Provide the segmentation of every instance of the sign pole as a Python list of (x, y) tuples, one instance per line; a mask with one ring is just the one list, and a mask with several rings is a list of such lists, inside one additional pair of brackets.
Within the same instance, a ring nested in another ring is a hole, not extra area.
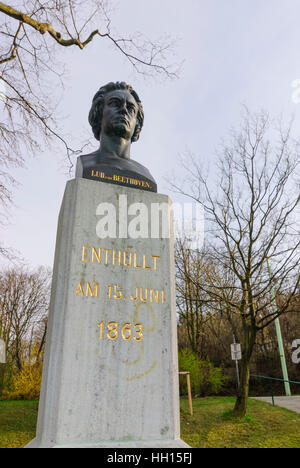
[[(237, 383), (238, 389), (240, 385), (239, 370), (238, 361), (239, 360), (235, 359), (236, 372), (237, 376)], [(235, 336), (233, 333), (233, 342), (235, 346), (236, 343)]]

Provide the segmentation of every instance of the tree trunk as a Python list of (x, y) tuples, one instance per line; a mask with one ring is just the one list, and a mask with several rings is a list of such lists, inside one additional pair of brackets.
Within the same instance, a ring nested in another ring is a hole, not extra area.
[(250, 362), (243, 359), (241, 368), (241, 372), (240, 385), (238, 391), (234, 409), (233, 412), (236, 417), (241, 417), (245, 416), (247, 408), (247, 404), (249, 389), (250, 367)]
[(250, 325), (244, 325), (244, 338), (243, 355), (241, 365), (241, 372), (240, 385), (238, 390), (237, 397), (233, 413), (237, 417), (241, 417), (245, 416), (247, 408), (247, 404), (249, 391), (250, 367), (254, 346), (256, 338), (256, 330)]

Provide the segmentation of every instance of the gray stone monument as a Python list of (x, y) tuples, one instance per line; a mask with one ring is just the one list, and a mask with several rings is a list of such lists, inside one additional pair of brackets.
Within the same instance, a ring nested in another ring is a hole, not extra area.
[[(124, 448), (137, 447), (189, 447), (180, 439), (177, 340), (172, 230), (170, 202), (167, 196), (157, 194), (155, 182), (148, 171), (135, 166), (135, 175), (128, 173), (128, 158), (122, 174), (122, 161), (118, 161), (118, 167), (116, 175), (114, 165), (101, 171), (108, 177), (115, 177), (114, 181), (85, 178), (82, 169), (85, 163), (82, 157), (78, 163), (77, 178), (67, 183), (59, 217), (49, 318), (36, 439), (28, 444), (27, 448), (66, 447)], [(139, 101), (123, 87), (108, 92), (108, 100), (111, 96), (120, 101), (113, 103), (126, 118), (111, 120), (119, 125), (118, 134), (120, 140), (131, 141), (135, 126), (131, 124), (129, 108)], [(112, 137), (106, 143), (105, 162), (109, 160), (109, 152), (122, 147), (115, 131), (104, 129)], [(97, 164), (104, 162), (99, 156), (102, 147), (101, 138)], [(103, 116), (108, 114), (104, 102)], [(126, 134), (124, 127), (129, 127), (130, 131)], [(92, 160), (88, 154), (88, 166)], [(133, 119), (138, 117), (135, 109)], [(128, 147), (124, 154), (129, 155)]]

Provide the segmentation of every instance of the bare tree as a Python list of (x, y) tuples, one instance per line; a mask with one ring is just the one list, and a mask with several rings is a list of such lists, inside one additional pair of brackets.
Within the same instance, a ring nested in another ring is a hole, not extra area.
[[(292, 310), (299, 284), (299, 253), (300, 241), (297, 211), (299, 204), (299, 185), (300, 143), (292, 138), (292, 124), (285, 129), (281, 123), (273, 126), (267, 113), (263, 111), (257, 114), (251, 114), (246, 108), (240, 131), (233, 131), (230, 144), (223, 143), (218, 159), (216, 175), (209, 181), (204, 175), (200, 165), (194, 158), (185, 165), (188, 176), (189, 189), (174, 187), (180, 192), (205, 205), (208, 228), (206, 235), (206, 241), (214, 261), (230, 272), (232, 283), (228, 286), (219, 283), (218, 275), (211, 276), (211, 284), (207, 291), (215, 301), (225, 301), (230, 310), (239, 314), (242, 327), (243, 354), (240, 384), (234, 412), (238, 416), (245, 415), (249, 386), (250, 364), (258, 332), (272, 323), (276, 317)], [(270, 288), (274, 285), (277, 302), (277, 313), (272, 307)], [(271, 264), (272, 274), (268, 275), (267, 260)], [(203, 290), (207, 287), (199, 282), (197, 286)], [(229, 287), (230, 295), (223, 294)]]
[[(109, 44), (127, 60), (139, 74), (162, 74), (171, 78), (176, 76), (177, 65), (168, 64), (167, 58), (174, 43), (166, 38), (155, 41), (145, 38), (140, 33), (129, 37), (120, 37), (113, 29), (111, 18), (110, 1), (100, 0), (87, 0), (83, 2), (76, 0), (18, 0), (13, 8), (7, 4), (0, 2), (0, 167), (0, 203), (4, 209), (11, 203), (11, 188), (15, 182), (11, 169), (17, 166), (23, 166), (26, 152), (35, 152), (41, 148), (48, 146), (54, 141), (59, 141), (63, 146), (68, 157), (70, 170), (72, 166), (72, 155), (79, 153), (83, 149), (71, 147), (65, 136), (57, 115), (57, 107), (60, 97), (54, 98), (60, 85), (63, 93), (63, 83), (64, 67), (59, 60), (59, 52), (72, 46), (83, 50), (98, 39)], [(0, 253), (5, 254), (5, 248)]]
[(41, 340), (38, 344), (41, 350), (44, 338), (40, 330), (45, 328), (45, 322), (48, 312), (48, 308), (50, 284), (50, 272), (41, 267), (35, 271), (30, 271), (24, 268), (16, 268), (2, 271), (0, 274), (0, 336), (5, 342), (10, 364), (21, 370), (23, 358), (29, 356), (33, 337), (41, 335)]
[(205, 259), (205, 254), (194, 251), (190, 248), (188, 240), (184, 240), (178, 239), (175, 246), (176, 287), (176, 301), (179, 320), (179, 325), (183, 327), (187, 335), (188, 342), (193, 352), (198, 354), (199, 357), (204, 358), (203, 352), (203, 342), (205, 339), (205, 325), (209, 320), (214, 309), (211, 306), (208, 310), (209, 295), (204, 290), (197, 287), (199, 283), (206, 283), (206, 277), (211, 266)]

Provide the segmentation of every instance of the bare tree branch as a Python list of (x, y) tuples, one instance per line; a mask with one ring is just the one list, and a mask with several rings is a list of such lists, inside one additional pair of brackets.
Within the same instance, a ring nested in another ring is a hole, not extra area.
[(146, 75), (162, 74), (168, 78), (177, 77), (178, 66), (169, 63), (169, 57), (172, 51), (173, 41), (165, 38), (161, 40), (153, 41), (138, 34), (128, 38), (113, 32), (111, 14), (106, 6), (112, 4), (102, 0), (87, 0), (84, 4), (78, 0), (18, 0), (13, 6), (0, 2), (0, 158), (0, 203), (8, 204), (12, 200), (13, 178), (13, 167), (24, 165), (26, 152), (36, 153), (43, 148), (50, 147), (56, 142), (63, 146), (70, 173), (73, 167), (74, 156), (82, 152), (87, 142), (71, 145), (68, 138), (65, 134), (57, 113), (58, 101), (58, 89), (64, 90), (64, 66), (59, 61), (59, 57), (65, 48), (75, 47), (83, 50), (98, 39), (106, 44), (110, 44), (139, 73)]

